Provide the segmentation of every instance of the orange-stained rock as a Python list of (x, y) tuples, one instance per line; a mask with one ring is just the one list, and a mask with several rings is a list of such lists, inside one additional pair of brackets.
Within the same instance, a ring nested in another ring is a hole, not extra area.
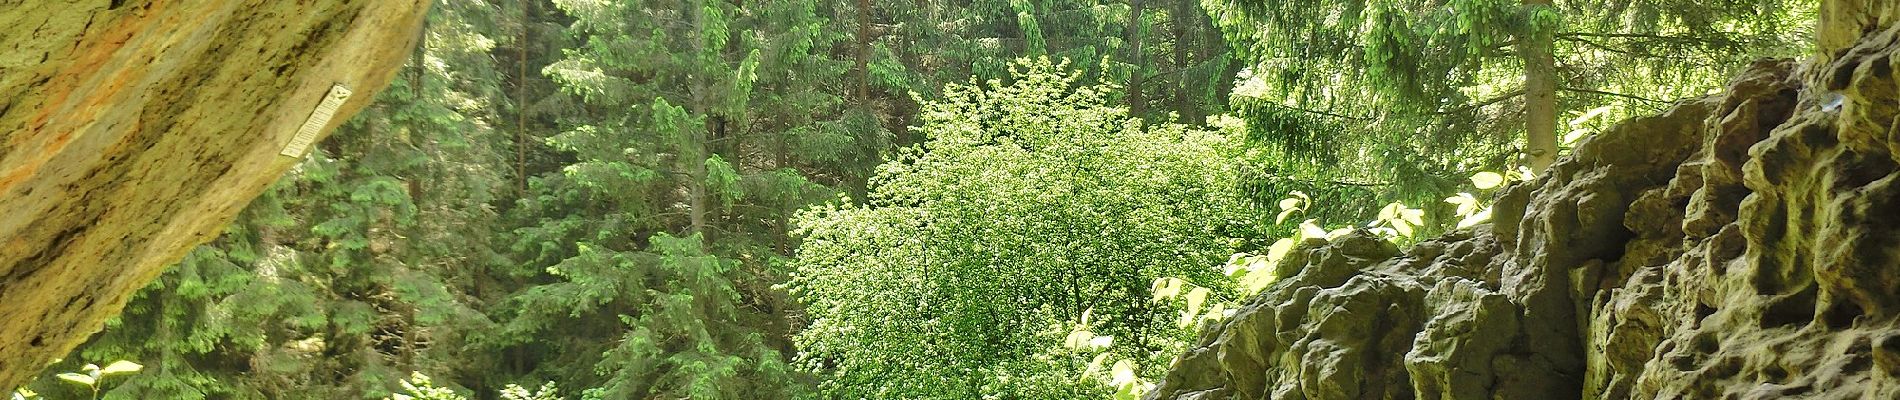
[(339, 83), (354, 92), (325, 129), (341, 122), (372, 99), (404, 61), (419, 33), (428, 0), (145, 0), (0, 0), (0, 389), (19, 386), (56, 357), (63, 356), (122, 308), (128, 297), (196, 245), (215, 237), (239, 210), (299, 159), (279, 154), (329, 89)]

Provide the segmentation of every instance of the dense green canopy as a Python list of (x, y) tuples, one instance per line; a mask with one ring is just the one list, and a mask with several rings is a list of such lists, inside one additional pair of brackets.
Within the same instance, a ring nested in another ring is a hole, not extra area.
[(1298, 244), (1356, 226), (1402, 243), (1484, 219), (1489, 193), (1515, 178), (1536, 119), (1557, 145), (1714, 88), (1728, 72), (1757, 57), (1800, 54), (1815, 4), (1781, 0), (1365, 0), (969, 0), (439, 0), (415, 55), (388, 90), (247, 209), (221, 238), (198, 249), (131, 301), (125, 313), (18, 396), (49, 399), (417, 398), (422, 399), (1130, 398), (1143, 391), (1207, 322), (1278, 277), (1271, 266)]

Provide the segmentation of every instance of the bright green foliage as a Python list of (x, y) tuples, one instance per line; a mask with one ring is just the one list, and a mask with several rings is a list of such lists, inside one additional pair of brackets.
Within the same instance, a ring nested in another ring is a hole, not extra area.
[[(222, 237), (198, 249), (130, 301), (123, 315), (62, 363), (25, 390), (18, 397), (135, 399), (444, 398), (555, 399), (554, 382), (584, 399), (971, 398), (1132, 398), (1142, 394), (1197, 329), (1288, 275), (1279, 265), (1296, 244), (1368, 228), (1402, 244), (1488, 220), (1490, 195), (1531, 172), (1512, 165), (1524, 120), (1525, 39), (1548, 40), (1556, 59), (1560, 143), (1573, 143), (1626, 117), (1705, 91), (1744, 59), (1794, 52), (1808, 6), (1789, 1), (1583, 0), (1525, 7), (1520, 0), (1138, 0), (1107, 2), (1072, 0), (438, 0), (416, 53), (387, 91), (242, 213)], [(139, 374), (91, 376), (79, 359), (146, 362)], [(537, 391), (508, 382), (551, 382)]]
[(386, 400), (467, 400), (467, 397), (461, 395), (449, 388), (435, 386), (433, 380), (428, 376), (419, 372), (415, 372), (408, 378), (401, 381), (402, 392), (390, 395)]
[[(385, 400), (469, 400), (469, 398), (458, 393), (453, 389), (436, 386), (432, 378), (419, 372), (413, 372), (410, 377), (399, 382), (402, 390), (385, 398)], [(532, 391), (519, 385), (509, 384), (499, 392), (500, 398), (504, 400), (562, 400), (556, 387), (551, 381)]]
[(1204, 283), (1220, 279), (1215, 265), (1234, 252), (1232, 237), (1250, 237), (1258, 217), (1243, 207), (1230, 157), (1236, 143), (1217, 133), (1129, 118), (1125, 109), (1107, 104), (1111, 86), (1075, 84), (1081, 78), (1044, 59), (1019, 63), (1012, 82), (948, 86), (943, 101), (927, 102), (920, 130), (929, 140), (881, 167), (866, 205), (834, 204), (803, 212), (797, 222), (807, 239), (799, 251), (791, 290), (810, 307), (811, 327), (798, 335), (802, 366), (825, 379), (820, 388), (821, 398), (1064, 398), (1109, 393), (1104, 386), (1079, 378), (1096, 355), (1058, 346), (1078, 327), (1115, 339), (1114, 357), (1160, 368), (1168, 358), (1151, 352), (1176, 346), (1186, 332), (1151, 306), (1149, 281), (1170, 275)]
[(1425, 205), (1453, 192), (1469, 171), (1510, 169), (1524, 147), (1526, 66), (1522, 51), (1525, 43), (1548, 43), (1556, 61), (1558, 136), (1575, 138), (1630, 116), (1653, 113), (1675, 99), (1706, 94), (1746, 62), (1764, 56), (1794, 56), (1803, 52), (1812, 1), (1667, 0), (1659, 1), (1603, 0), (1558, 1), (1554, 7), (1513, 0), (1418, 0), (1322, 1), (1206, 0), (1202, 2), (1251, 66), (1235, 91), (1234, 104), (1256, 143), (1262, 198), (1277, 198), (1294, 189), (1329, 199), (1342, 208), (1321, 212), (1330, 220), (1359, 220), (1392, 200)]

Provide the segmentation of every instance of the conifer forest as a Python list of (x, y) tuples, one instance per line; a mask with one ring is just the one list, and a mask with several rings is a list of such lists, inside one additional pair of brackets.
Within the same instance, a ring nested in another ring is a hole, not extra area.
[[(255, 199), (233, 191), (213, 230), (175, 248), (160, 268), (108, 281), (138, 290), (99, 293), (105, 313), (62, 328), (46, 357), (0, 354), (11, 400), (233, 399), (579, 400), (654, 399), (1900, 399), (1900, 133), (1900, 5), (1886, 0), (438, 0), (418, 2), (418, 26), (382, 41), (324, 34), (362, 29), (375, 0), (253, 1), (0, 0), (0, 79), (0, 162), (0, 246), (0, 293), (34, 293), (32, 263), (80, 253), (90, 232), (27, 235), (68, 208), (33, 208), (36, 200), (164, 204), (182, 191), (154, 187), (84, 196), (21, 180), (71, 157), (48, 150), (99, 136), (39, 141), (33, 135), (68, 102), (131, 102), (126, 123), (88, 121), (84, 128), (158, 132), (195, 117), (266, 112), (265, 105), (170, 112), (155, 99), (189, 98), (211, 79), (131, 80), (51, 97), (67, 72), (118, 62), (37, 42), (54, 26), (82, 35), (195, 30), (192, 19), (135, 17), (226, 2), (213, 15), (260, 14), (220, 26), (192, 76), (252, 76), (250, 84), (315, 68), (378, 70), (388, 86), (362, 86), (304, 154), (284, 150), (287, 173), (262, 175)], [(315, 46), (346, 45), (392, 52), (387, 63), (244, 58), (244, 37), (276, 30)], [(302, 14), (339, 16), (304, 29), (267, 23)], [(103, 166), (149, 159), (111, 155), (150, 140), (103, 146)], [(288, 107), (284, 136), (310, 112), (310, 100)], [(86, 6), (99, 20), (33, 19)], [(7, 310), (2, 325), (38, 318)]]

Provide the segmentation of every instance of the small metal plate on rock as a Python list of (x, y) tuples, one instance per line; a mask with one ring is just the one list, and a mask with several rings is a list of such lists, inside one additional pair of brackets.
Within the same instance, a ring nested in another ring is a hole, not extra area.
[(291, 157), (302, 157), (308, 148), (316, 139), (319, 133), (330, 121), (339, 107), (351, 96), (352, 92), (346, 87), (341, 84), (335, 84), (325, 96), (316, 108), (299, 128), (295, 135), (280, 154)]

